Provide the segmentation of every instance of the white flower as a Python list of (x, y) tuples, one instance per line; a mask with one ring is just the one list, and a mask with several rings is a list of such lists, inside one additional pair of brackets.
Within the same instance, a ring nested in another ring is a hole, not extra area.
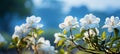
[[(40, 39), (39, 37), (38, 43), (41, 43), (39, 42), (44, 43), (45, 41), (45, 40), (42, 36)], [(48, 44), (49, 44), (49, 43), (48, 42)]]
[(18, 39), (21, 34), (21, 28), (19, 26), (15, 26), (15, 31), (13, 35), (12, 36), (13, 39), (17, 37), (18, 37)]
[(99, 27), (100, 18), (97, 17), (92, 14), (88, 14), (84, 16), (85, 17), (80, 19), (80, 25), (83, 27), (81, 28), (88, 29), (98, 27)]
[(4, 37), (0, 34), (0, 42), (5, 42), (5, 41)]
[(26, 25), (27, 23), (30, 28), (34, 28), (38, 29), (44, 26), (43, 25), (43, 24), (38, 23), (41, 21), (41, 17), (37, 17), (33, 15), (34, 16), (28, 17), (27, 16), (26, 23), (27, 21)]
[(15, 26), (15, 31), (12, 37), (14, 39), (16, 37), (21, 38), (25, 36), (29, 33), (30, 29), (29, 30), (27, 24), (23, 24), (20, 26)]
[(59, 40), (61, 40), (61, 37), (58, 36), (62, 36), (66, 37), (67, 36), (61, 33), (55, 33), (54, 35), (55, 39), (54, 43), (58, 43)]
[(72, 16), (67, 16), (64, 21), (63, 23), (59, 24), (59, 27), (62, 29), (64, 29), (68, 31), (69, 30), (71, 29), (69, 28), (74, 28), (79, 27), (76, 16), (74, 19)]
[[(85, 40), (85, 38), (89, 39), (89, 37), (93, 37), (96, 35), (99, 35), (99, 30), (96, 28), (95, 27), (95, 31), (91, 29), (90, 30), (85, 32), (84, 35), (83, 40)], [(89, 32), (89, 33), (88, 34), (88, 32)], [(95, 32), (96, 32), (96, 33), (95, 34)], [(90, 35), (91, 36), (89, 36), (89, 35)]]
[(38, 29), (42, 27), (43, 27), (43, 25), (39, 23), (41, 19), (40, 17), (30, 16), (32, 17), (27, 17), (26, 22), (28, 22), (19, 26), (15, 26), (15, 31), (12, 37), (13, 39), (17, 37), (20, 38), (24, 37), (29, 33), (32, 28)]
[(119, 17), (110, 16), (112, 17), (110, 18), (107, 17), (105, 23), (105, 25), (101, 28), (108, 28), (108, 32), (113, 32), (114, 27), (115, 28), (118, 28), (120, 26), (120, 22)]
[(41, 43), (39, 48), (37, 49), (40, 50), (44, 51), (45, 54), (54, 54), (55, 52), (54, 51), (54, 47), (50, 45), (50, 41), (49, 40), (45, 40), (42, 36), (38, 41), (38, 43)]
[(31, 17), (27, 17), (26, 22), (30, 24), (34, 23), (38, 23), (42, 20), (41, 19), (40, 17), (37, 17), (33, 15)]

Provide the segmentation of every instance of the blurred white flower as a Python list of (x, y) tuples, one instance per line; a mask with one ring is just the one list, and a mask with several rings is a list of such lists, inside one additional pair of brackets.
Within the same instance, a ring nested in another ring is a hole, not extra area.
[[(85, 40), (85, 38), (89, 39), (89, 37), (93, 37), (96, 35), (99, 35), (99, 31), (96, 27), (95, 30), (95, 31), (91, 29), (90, 30), (85, 32), (84, 35), (83, 40)], [(89, 32), (89, 33), (88, 34), (88, 32)], [(91, 36), (89, 36), (89, 35), (90, 35)]]
[(42, 36), (38, 41), (38, 43), (41, 43), (39, 48), (37, 49), (40, 50), (44, 51), (44, 54), (55, 54), (54, 46), (52, 46), (50, 45), (50, 41), (49, 40), (45, 40)]
[(37, 23), (38, 23), (42, 20), (41, 19), (40, 17), (37, 17), (33, 15), (31, 17), (27, 17), (26, 22), (30, 24)]
[(114, 27), (115, 28), (118, 28), (120, 26), (120, 22), (119, 17), (117, 17), (111, 16), (109, 19), (107, 16), (105, 23), (105, 25), (101, 28), (108, 28), (108, 32), (113, 32)]
[(116, 47), (117, 45), (116, 44), (112, 44), (112, 47)]
[(5, 41), (4, 37), (0, 34), (0, 42), (5, 42)]
[(110, 46), (105, 46), (108, 48), (110, 48)]
[(32, 17), (27, 17), (26, 22), (26, 23), (19, 26), (15, 26), (15, 31), (12, 37), (14, 39), (16, 37), (20, 38), (24, 37), (29, 33), (32, 28), (38, 29), (42, 27), (43, 27), (43, 25), (39, 23), (41, 19), (40, 17), (30, 16)]
[(12, 36), (13, 39), (17, 37), (18, 37), (18, 39), (21, 34), (21, 28), (19, 26), (15, 26), (15, 31), (13, 35)]
[(85, 29), (96, 28), (94, 27), (99, 27), (100, 18), (97, 17), (92, 14), (88, 14), (83, 17), (85, 18), (81, 18), (80, 21), (80, 26)]
[(69, 30), (71, 29), (69, 28), (74, 28), (79, 27), (76, 16), (74, 19), (72, 16), (67, 16), (64, 21), (63, 23), (59, 24), (59, 27), (62, 29), (64, 29), (68, 31)]
[(38, 29), (44, 26), (43, 25), (43, 24), (38, 23), (41, 21), (41, 17), (37, 17), (33, 15), (34, 16), (28, 17), (27, 16), (26, 23), (27, 21), (26, 25), (27, 23), (30, 28), (34, 28)]
[(61, 33), (55, 33), (54, 35), (55, 39), (54, 43), (58, 43), (59, 40), (61, 40), (61, 37), (58, 36), (62, 36), (67, 37), (67, 36)]
[(27, 35), (27, 34), (30, 30), (29, 28), (28, 30), (27, 24), (23, 24), (20, 26), (15, 26), (15, 31), (12, 37), (14, 39), (16, 37), (21, 38)]

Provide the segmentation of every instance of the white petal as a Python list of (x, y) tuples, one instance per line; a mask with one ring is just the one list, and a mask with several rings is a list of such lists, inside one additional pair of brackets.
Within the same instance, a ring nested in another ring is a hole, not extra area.
[(110, 23), (110, 20), (107, 16), (105, 23), (107, 25), (111, 24)]
[(31, 24), (34, 23), (39, 23), (41, 21), (41, 17), (37, 17), (33, 15), (29, 17), (27, 17), (26, 22)]
[(114, 20), (114, 16), (110, 16), (112, 17), (110, 19), (113, 23), (115, 19)]
[(20, 38), (18, 34), (17, 36), (15, 33), (12, 35), (12, 39), (17, 38), (15, 37)]
[(84, 37), (87, 38), (88, 38), (88, 35), (89, 37), (87, 30), (84, 34)]
[(105, 25), (101, 28), (108, 28), (108, 25)]
[(60, 25), (59, 23), (59, 28), (63, 29), (64, 28), (67, 26), (63, 23), (61, 23)]
[(114, 24), (118, 24), (120, 21), (119, 22), (119, 17), (115, 17), (114, 21), (115, 19)]
[(15, 26), (15, 31), (20, 31), (22, 29), (18, 26)]
[(39, 42), (44, 43), (45, 41), (44, 37), (41, 37), (40, 39), (39, 37), (38, 44)]
[(54, 43), (56, 43), (62, 38), (59, 37), (60, 33), (55, 33), (54, 35), (55, 39)]
[(93, 23), (99, 23), (100, 22), (100, 18), (96, 18), (95, 22)]
[(95, 36), (95, 32), (91, 29), (89, 31), (90, 35), (91, 35)]
[(113, 32), (113, 28), (108, 28), (108, 32)]
[(96, 27), (95, 29), (97, 33), (97, 35), (99, 35), (99, 31)]
[(64, 19), (64, 23), (68, 23), (73, 20), (73, 17), (71, 16), (66, 16), (65, 21)]
[(48, 40), (46, 40), (44, 44), (47, 44), (45, 45), (50, 46), (50, 41)]

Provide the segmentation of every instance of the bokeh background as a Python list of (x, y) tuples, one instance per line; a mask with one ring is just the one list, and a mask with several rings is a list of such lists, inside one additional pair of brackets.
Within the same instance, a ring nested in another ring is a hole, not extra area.
[[(63, 22), (65, 17), (69, 15), (73, 15), (71, 16), (79, 18), (78, 19), (78, 20), (83, 17), (84, 17), (84, 15), (91, 13), (101, 18), (100, 27), (103, 25), (106, 17), (109, 17), (113, 15), (113, 16), (117, 16), (120, 17), (120, 0), (0, 0), (0, 33), (4, 34), (2, 35), (6, 35), (8, 36), (6, 37), (11, 37), (14, 31), (14, 27), (17, 25), (22, 25), (20, 24), (25, 23), (26, 16), (27, 17), (28, 17), (32, 15), (38, 16), (42, 18), (41, 23), (45, 25), (43, 26), (45, 27), (41, 28), (45, 30), (44, 36), (47, 37), (45, 38), (51, 40), (53, 44), (54, 37), (53, 39), (53, 36), (55, 32), (59, 32), (59, 26), (58, 28), (59, 23)], [(8, 39), (10, 38), (6, 38)]]

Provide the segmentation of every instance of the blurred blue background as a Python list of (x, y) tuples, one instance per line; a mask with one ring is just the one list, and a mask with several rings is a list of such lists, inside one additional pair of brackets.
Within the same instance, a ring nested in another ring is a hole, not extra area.
[[(112, 15), (120, 17), (120, 0), (0, 0), (0, 33), (4, 33), (2, 32), (9, 34), (11, 36), (13, 34), (15, 25), (20, 25), (25, 22), (26, 17), (28, 17), (32, 15), (39, 16), (42, 18), (41, 23), (45, 25), (44, 26), (43, 29), (49, 33), (52, 31), (57, 32), (58, 32), (59, 28), (59, 26), (58, 28), (59, 23), (63, 22), (65, 17), (68, 15), (72, 15), (73, 17), (77, 17), (78, 19), (78, 20), (83, 17), (84, 17), (84, 15), (91, 13), (97, 16), (98, 17), (102, 18), (101, 19), (100, 27), (104, 24), (105, 18), (108, 17), (112, 16)], [(51, 35), (53, 35), (52, 33)]]

